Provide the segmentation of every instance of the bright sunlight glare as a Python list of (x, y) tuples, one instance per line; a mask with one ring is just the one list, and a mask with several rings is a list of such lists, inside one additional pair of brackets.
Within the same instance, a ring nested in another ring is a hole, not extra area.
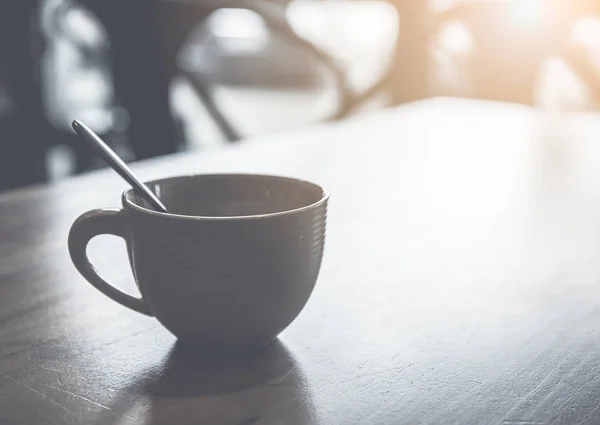
[(446, 24), (441, 30), (439, 34), (439, 42), (441, 47), (445, 50), (455, 54), (463, 54), (468, 53), (474, 48), (474, 42), (472, 36), (467, 27), (464, 23), (457, 21), (453, 21)]
[(513, 0), (511, 5), (512, 9), (512, 15), (514, 19), (519, 25), (529, 27), (537, 25), (540, 21), (543, 13), (544, 0)]
[(584, 45), (597, 44), (600, 40), (600, 23), (598, 19), (591, 16), (586, 16), (577, 20), (574, 26), (573, 31), (572, 38), (575, 43)]

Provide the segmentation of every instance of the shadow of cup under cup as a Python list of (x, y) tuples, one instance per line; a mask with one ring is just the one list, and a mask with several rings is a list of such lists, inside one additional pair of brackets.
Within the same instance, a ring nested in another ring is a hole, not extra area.
[[(91, 284), (110, 298), (140, 313), (156, 317), (161, 324), (182, 341), (208, 352), (232, 352), (262, 347), (268, 344), (295, 319), (308, 301), (318, 277), (324, 249), (327, 209), (329, 194), (322, 187), (305, 181), (277, 176), (230, 174), (215, 174), (176, 177), (149, 182), (148, 186), (168, 208), (169, 213), (157, 212), (149, 208), (131, 188), (122, 195), (122, 210), (105, 209), (86, 212), (75, 221), (69, 233), (69, 252), (76, 268)], [(138, 299), (116, 289), (101, 278), (87, 258), (86, 249), (90, 239), (101, 234), (111, 234), (125, 238), (133, 272), (142, 297)]]
[(152, 369), (150, 374), (130, 384), (125, 398), (137, 400), (135, 404), (120, 410), (112, 425), (130, 423), (148, 425), (173, 424), (245, 424), (287, 424), (302, 425), (315, 424), (317, 420), (308, 385), (299, 363), (280, 341), (276, 341), (260, 350), (242, 355), (220, 357), (203, 355), (183, 344), (177, 343), (161, 366)]
[(225, 355), (206, 355), (180, 342), (176, 343), (162, 367), (160, 372), (144, 384), (146, 394), (156, 397), (175, 397), (208, 396), (219, 394), (231, 393), (258, 386), (280, 385), (298, 367), (297, 363), (281, 341), (277, 340), (262, 349), (239, 354)]

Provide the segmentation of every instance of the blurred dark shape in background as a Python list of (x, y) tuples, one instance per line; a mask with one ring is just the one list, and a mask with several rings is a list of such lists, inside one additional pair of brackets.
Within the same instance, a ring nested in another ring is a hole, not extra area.
[(0, 3), (0, 190), (53, 180), (103, 166), (70, 131), (70, 120), (76, 117), (91, 125), (128, 161), (151, 158), (184, 150), (210, 149), (263, 133), (289, 130), (315, 121), (344, 118), (375, 107), (399, 104), (438, 95), (463, 96), (536, 105), (551, 104), (595, 108), (600, 91), (595, 45), (600, 36), (600, 0), (496, 0), (448, 1), (395, 0), (391, 1), (315, 0), (5, 0)]
[(41, 93), (35, 89), (38, 84), (35, 68), (37, 64), (32, 60), (33, 55), (32, 49), (37, 43), (38, 51), (40, 38), (31, 30), (30, 19), (37, 3), (31, 0), (0, 2), (0, 114), (0, 185), (1, 189), (43, 181), (45, 177), (45, 158), (43, 154), (43, 142), (32, 136), (38, 131), (33, 122), (38, 122), (43, 113), (41, 105)]

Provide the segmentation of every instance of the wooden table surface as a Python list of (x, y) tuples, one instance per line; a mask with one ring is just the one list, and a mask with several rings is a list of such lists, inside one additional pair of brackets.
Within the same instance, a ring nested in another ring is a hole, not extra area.
[[(285, 174), (310, 179), (329, 187), (331, 198), (325, 259), (317, 286), (305, 310), (270, 348), (259, 355), (235, 359), (207, 359), (185, 349), (153, 319), (136, 314), (110, 301), (80, 278), (67, 256), (66, 239), (70, 224), (80, 213), (95, 207), (118, 206), (123, 182), (106, 170), (51, 186), (0, 195), (0, 424), (197, 424), (228, 425), (293, 424), (600, 424), (600, 128), (600, 119), (588, 114), (560, 118), (524, 107), (438, 98), (340, 124), (326, 125), (216, 151), (156, 160), (137, 166), (144, 179), (191, 172), (242, 171)], [(104, 236), (93, 242), (91, 255), (104, 275), (125, 289), (135, 292), (125, 257), (124, 242)]]

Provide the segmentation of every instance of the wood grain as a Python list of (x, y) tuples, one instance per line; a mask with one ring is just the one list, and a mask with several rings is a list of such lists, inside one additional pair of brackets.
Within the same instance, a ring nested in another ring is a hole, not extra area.
[[(555, 116), (522, 107), (439, 98), (345, 123), (317, 127), (292, 135), (274, 137), (218, 151), (176, 156), (137, 165), (137, 170), (145, 179), (194, 172), (237, 171), (285, 174), (320, 182), (331, 191), (327, 246), (321, 275), (309, 304), (278, 342), (261, 355), (239, 358), (203, 358), (181, 346), (154, 321), (113, 303), (83, 281), (69, 262), (65, 239), (71, 222), (86, 209), (118, 206), (123, 183), (106, 170), (52, 186), (10, 193), (0, 196), (0, 424), (350, 424), (594, 424), (600, 422), (600, 180), (600, 120), (591, 115)], [(93, 245), (92, 257), (103, 273), (127, 291), (135, 293), (124, 251), (117, 241), (106, 238)]]

